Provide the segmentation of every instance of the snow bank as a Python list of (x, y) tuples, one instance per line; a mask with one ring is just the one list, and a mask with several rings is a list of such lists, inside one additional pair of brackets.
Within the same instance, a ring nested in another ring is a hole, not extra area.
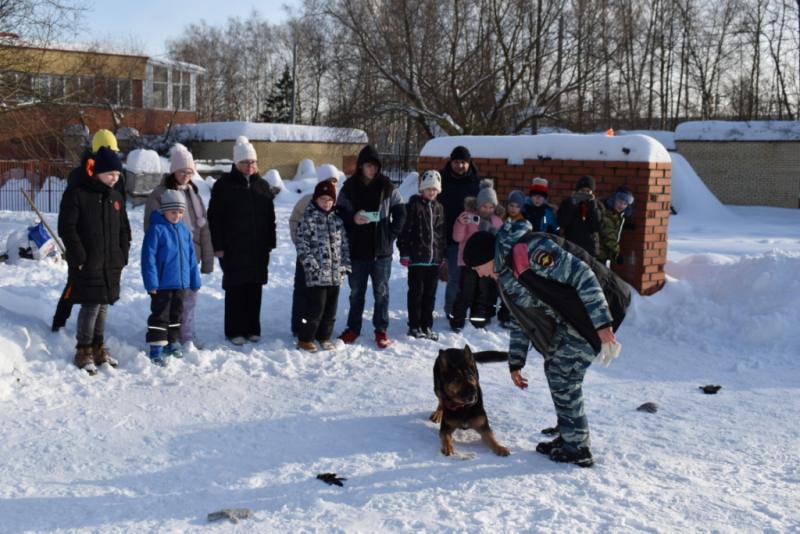
[(642, 135), (631, 135), (619, 137), (609, 137), (605, 135), (555, 134), (511, 136), (459, 136), (435, 138), (427, 142), (420, 154), (421, 156), (448, 157), (454, 147), (461, 145), (465, 146), (471, 151), (472, 157), (489, 158), (503, 158), (508, 160), (510, 164), (522, 164), (524, 160), (540, 158), (609, 161), (670, 162), (670, 155), (662, 144), (650, 137)]
[(251, 141), (267, 141), (271, 142), (290, 141), (342, 143), (353, 143), (362, 144), (368, 142), (368, 138), (364, 130), (330, 127), (264, 123), (254, 123), (242, 121), (233, 121), (229, 122), (215, 122), (179, 125), (175, 126), (176, 134), (178, 138), (184, 141), (232, 141), (241, 136), (245, 136)]
[(311, 159), (302, 159), (299, 163), (293, 180), (301, 180), (307, 178), (311, 178), (316, 179), (316, 169), (314, 163)]
[(135, 149), (128, 154), (126, 162), (126, 169), (137, 174), (160, 174), (164, 172), (164, 164), (161, 159), (166, 160), (166, 169), (169, 170), (169, 162), (165, 158), (161, 158), (156, 151), (144, 149)]
[(418, 194), (419, 190), (419, 174), (415, 171), (407, 174), (398, 189), (401, 195), (407, 203), (412, 195)]
[(671, 202), (681, 218), (691, 219), (694, 224), (701, 224), (711, 222), (721, 222), (735, 217), (729, 209), (723, 205), (709, 189), (684, 157), (679, 154), (672, 153), (672, 198)]
[(729, 121), (691, 121), (679, 124), (675, 132), (675, 139), (681, 141), (800, 141), (800, 121), (751, 121), (747, 122)]

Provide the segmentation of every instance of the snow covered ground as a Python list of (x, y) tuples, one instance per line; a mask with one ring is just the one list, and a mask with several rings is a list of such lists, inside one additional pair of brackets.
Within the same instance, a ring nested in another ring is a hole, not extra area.
[[(500, 442), (513, 451), (507, 459), (494, 456), (472, 433), (457, 433), (458, 459), (440, 455), (436, 426), (426, 420), (435, 405), (430, 371), (438, 348), (469, 344), (478, 349), (505, 348), (507, 334), (494, 324), (485, 335), (469, 328), (456, 336), (438, 316), (439, 343), (405, 338), (406, 272), (395, 262), (391, 282), (391, 337), (397, 341), (391, 349), (378, 351), (367, 334), (353, 347), (312, 355), (295, 351), (288, 327), (294, 260), (286, 223), (295, 194), (279, 196), (279, 248), (273, 254), (262, 314), (264, 341), (236, 350), (225, 342), (222, 331), (223, 298), (219, 271), (205, 277), (196, 317), (207, 347), (164, 369), (150, 365), (143, 350), (148, 301), (139, 275), (142, 208), (130, 210), (134, 239), (131, 263), (124, 272), (122, 298), (109, 312), (108, 343), (121, 365), (91, 377), (71, 366), (76, 310), (65, 331), (50, 334), (49, 323), (66, 275), (66, 265), (47, 262), (0, 265), (0, 531), (203, 532), (518, 532), (800, 532), (800, 432), (794, 419), (800, 411), (800, 346), (796, 332), (800, 319), (800, 210), (723, 206), (704, 195), (689, 167), (676, 160), (673, 188), (681, 210), (671, 220), (667, 287), (653, 297), (637, 298), (619, 334), (623, 353), (610, 367), (592, 366), (584, 387), (597, 464), (592, 470), (554, 464), (534, 451), (540, 429), (555, 422), (538, 354), (531, 353), (524, 372), (532, 384), (525, 393), (513, 387), (505, 364), (482, 365), (481, 377), (488, 414)], [(206, 522), (206, 514), (224, 507), (250, 507), (255, 515), (237, 525)], [(0, 211), (0, 242), (32, 220), (30, 215)], [(324, 485), (314, 475), (331, 470), (348, 479), (343, 488)], [(342, 289), (336, 333), (344, 327), (348, 289)], [(638, 413), (635, 408), (648, 400), (660, 406), (657, 414)], [(723, 386), (718, 395), (703, 395), (697, 386), (714, 383)]]

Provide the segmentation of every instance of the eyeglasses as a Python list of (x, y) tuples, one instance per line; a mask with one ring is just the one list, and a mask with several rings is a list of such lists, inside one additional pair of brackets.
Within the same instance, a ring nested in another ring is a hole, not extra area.
[(243, 160), (239, 162), (239, 164), (247, 166), (253, 166), (257, 164), (257, 161), (255, 160)]
[(192, 176), (194, 173), (194, 171), (190, 169), (185, 169), (181, 170), (178, 170), (174, 173), (178, 176)]

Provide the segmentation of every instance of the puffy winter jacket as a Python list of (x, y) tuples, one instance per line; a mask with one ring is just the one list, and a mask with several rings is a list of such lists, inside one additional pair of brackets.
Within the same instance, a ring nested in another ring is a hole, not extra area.
[(70, 301), (81, 304), (112, 304), (119, 299), (121, 271), (128, 261), (131, 234), (124, 201), (121, 194), (80, 170), (74, 178), (76, 182), (63, 193), (58, 218), (58, 233), (66, 248), (66, 255), (69, 268), (69, 279), (73, 281), (70, 287)]
[(526, 203), (523, 212), (526, 219), (530, 221), (534, 231), (551, 233), (557, 235), (559, 232), (560, 228), (554, 207), (547, 203), (544, 203), (540, 206), (535, 206), (531, 203)]
[(429, 201), (418, 195), (413, 195), (409, 200), (406, 209), (406, 220), (397, 242), (401, 257), (409, 258), (411, 264), (437, 265), (441, 263), (444, 257), (447, 244), (445, 232), (445, 220), (443, 207), (437, 200)]
[(557, 216), (564, 237), (583, 248), (593, 256), (597, 256), (599, 240), (598, 233), (601, 227), (602, 217), (600, 203), (596, 198), (583, 199), (581, 195), (576, 193), (561, 202)]
[(459, 245), (458, 252), (458, 265), (462, 267), (466, 265), (463, 260), (463, 251), (469, 238), (475, 233), (481, 230), (490, 231), (495, 234), (503, 225), (502, 219), (498, 214), (502, 214), (502, 208), (498, 206), (495, 213), (488, 220), (480, 218), (477, 209), (477, 203), (475, 197), (468, 197), (464, 202), (465, 213), (482, 219), (477, 223), (472, 222), (464, 224), (457, 219), (454, 226), (452, 235), (453, 241)]
[(152, 211), (150, 218), (150, 224), (143, 241), (141, 253), (141, 270), (145, 288), (148, 292), (156, 290), (190, 289), (198, 289), (201, 285), (200, 276), (191, 233), (183, 223), (171, 224), (160, 211)]
[(444, 206), (445, 220), (445, 230), (449, 245), (456, 243), (452, 237), (454, 226), (458, 217), (463, 210), (465, 200), (469, 197), (474, 197), (478, 194), (480, 181), (479, 172), (475, 164), (471, 163), (468, 171), (463, 175), (458, 175), (453, 172), (449, 160), (441, 171), (442, 181), (442, 191), (436, 199)]
[(260, 175), (255, 174), (246, 178), (234, 165), (229, 173), (223, 175), (213, 187), (208, 210), (208, 218), (214, 251), (224, 251), (224, 257), (219, 260), (223, 271), (223, 289), (245, 284), (267, 284), (270, 251), (276, 247), (276, 228), (273, 198), (269, 185)]
[(306, 285), (310, 287), (321, 286), (339, 286), (344, 275), (351, 271), (348, 241), (342, 220), (334, 210), (325, 213), (312, 201), (307, 207), (297, 229), (297, 256), (303, 266)]
[(603, 262), (609, 260), (613, 263), (615, 262), (620, 253), (620, 243), (621, 233), (625, 224), (626, 218), (630, 213), (631, 205), (620, 213), (614, 210), (614, 199), (609, 197), (604, 204), (601, 204), (602, 222), (599, 234), (599, 249), (597, 257), (599, 261)]

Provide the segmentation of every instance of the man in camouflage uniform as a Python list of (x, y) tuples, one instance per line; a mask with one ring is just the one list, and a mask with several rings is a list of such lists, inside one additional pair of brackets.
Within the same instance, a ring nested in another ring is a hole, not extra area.
[(559, 239), (540, 233), (527, 233), (524, 240), (521, 229), (514, 233), (510, 228), (499, 231), (496, 237), (484, 231), (473, 235), (464, 248), (464, 262), (481, 276), (495, 278), (503, 300), (511, 312), (509, 359), (512, 382), (523, 390), (529, 385), (521, 373), (531, 344), (543, 355), (545, 372), (558, 420), (559, 436), (552, 441), (540, 443), (536, 449), (554, 461), (573, 463), (582, 467), (589, 467), (594, 463), (590, 450), (588, 422), (584, 412), (582, 384), (586, 370), (600, 351), (602, 343), (616, 342), (612, 327), (613, 318), (599, 281), (591, 267), (559, 244)]

